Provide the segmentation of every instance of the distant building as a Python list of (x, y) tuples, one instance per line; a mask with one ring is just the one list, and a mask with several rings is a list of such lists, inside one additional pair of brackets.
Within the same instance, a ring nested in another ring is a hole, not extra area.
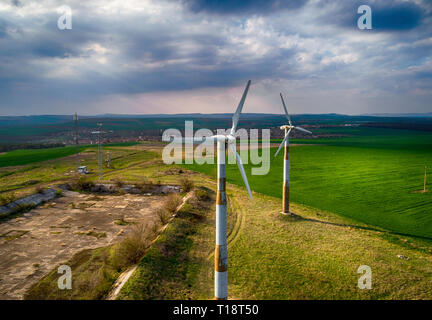
[(78, 168), (78, 172), (82, 174), (86, 174), (87, 172), (87, 167), (85, 166), (79, 166)]

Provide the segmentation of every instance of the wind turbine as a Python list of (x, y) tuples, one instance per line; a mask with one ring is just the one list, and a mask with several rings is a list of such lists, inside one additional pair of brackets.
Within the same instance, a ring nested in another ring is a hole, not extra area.
[(298, 130), (306, 133), (313, 134), (310, 131), (305, 129), (298, 126), (293, 126), (288, 112), (283, 98), (282, 93), (280, 95), (285, 114), (288, 121), (288, 125), (284, 125), (279, 128), (285, 131), (285, 136), (278, 149), (275, 154), (275, 158), (277, 156), (283, 145), (284, 145), (285, 154), (284, 159), (284, 164), (283, 185), (283, 209), (282, 213), (286, 215), (290, 215), (289, 206), (289, 171), (290, 167), (289, 156), (289, 135), (292, 129)]
[(249, 80), (244, 91), (236, 111), (232, 119), (232, 127), (229, 134), (221, 135), (216, 135), (208, 138), (217, 140), (217, 186), (216, 209), (216, 237), (215, 260), (215, 299), (220, 300), (228, 299), (228, 271), (227, 234), (227, 212), (226, 189), (226, 167), (227, 145), (236, 157), (236, 160), (250, 198), (252, 199), (252, 195), (244, 168), (240, 156), (236, 150), (236, 139), (235, 134), (240, 115), (248, 92), (251, 81)]
[(202, 143), (207, 141), (217, 143), (217, 185), (216, 208), (216, 235), (215, 258), (215, 285), (214, 292), (216, 300), (226, 300), (228, 297), (228, 263), (227, 240), (227, 209), (226, 186), (226, 167), (227, 147), (229, 147), (235, 156), (241, 174), (248, 192), (250, 198), (252, 199), (252, 195), (240, 155), (236, 152), (236, 138), (235, 134), (237, 126), (251, 81), (249, 80), (246, 86), (240, 101), (232, 119), (232, 126), (228, 134), (220, 134), (201, 138), (187, 137), (177, 140), (177, 142), (186, 143)]

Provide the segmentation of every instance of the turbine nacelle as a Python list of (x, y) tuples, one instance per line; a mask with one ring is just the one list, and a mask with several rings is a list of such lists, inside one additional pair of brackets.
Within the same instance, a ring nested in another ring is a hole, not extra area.
[(218, 142), (225, 142), (225, 141), (229, 144), (237, 143), (236, 142), (236, 137), (230, 134), (226, 134), (228, 135), (216, 135), (203, 138), (207, 141), (213, 141), (211, 140)]
[(201, 143), (205, 141), (222, 142), (226, 142), (233, 153), (235, 155), (237, 164), (248, 192), (250, 198), (252, 199), (252, 195), (251, 190), (249, 186), (247, 178), (240, 155), (237, 153), (236, 146), (236, 138), (235, 134), (236, 132), (237, 126), (248, 91), (251, 81), (249, 80), (243, 93), (242, 97), (238, 106), (233, 116), (232, 121), (232, 127), (228, 134), (222, 134), (214, 135), (209, 137), (195, 138), (187, 138), (177, 139), (181, 142), (197, 143)]
[(289, 135), (292, 129), (298, 130), (309, 134), (312, 134), (312, 132), (301, 127), (296, 126), (292, 125), (291, 119), (288, 112), (283, 98), (282, 93), (280, 93), (280, 95), (285, 114), (286, 117), (289, 123), (289, 125), (284, 125), (279, 128), (282, 130), (287, 130), (287, 132), (278, 149), (274, 156), (275, 157), (277, 156), (281, 149), (284, 144), (288, 141)]
[(295, 127), (291, 125), (284, 125), (279, 128), (282, 130), (287, 130), (292, 129)]

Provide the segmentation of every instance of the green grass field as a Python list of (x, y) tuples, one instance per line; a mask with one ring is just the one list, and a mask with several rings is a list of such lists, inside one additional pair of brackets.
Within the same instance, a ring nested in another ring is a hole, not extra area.
[[(68, 156), (77, 153), (77, 148), (74, 146), (68, 146), (64, 147), (55, 148), (39, 149), (30, 149), (16, 150), (1, 154), (0, 155), (0, 167), (17, 166), (25, 165)], [(138, 144), (134, 142), (127, 142), (125, 143), (113, 143), (105, 144), (104, 147), (109, 146), (113, 147), (118, 146), (132, 146)], [(96, 145), (80, 145), (78, 148), (78, 153), (89, 148), (96, 148)]]
[[(432, 192), (424, 194), (414, 192), (423, 189), (424, 166), (429, 164), (432, 177), (432, 134), (428, 133), (381, 129), (348, 128), (348, 133), (358, 132), (352, 136), (328, 139), (308, 140), (322, 145), (292, 147), (290, 152), (291, 160), (291, 201), (332, 212), (352, 219), (356, 221), (374, 225), (394, 232), (432, 239)], [(254, 191), (281, 198), (282, 191), (283, 156), (282, 151), (277, 158), (272, 158), (277, 149), (272, 147), (270, 173), (264, 176), (251, 176), (251, 165), (245, 165), (250, 185)], [(227, 181), (244, 186), (237, 167), (235, 164), (227, 166)], [(215, 176), (216, 172), (216, 165), (194, 165), (186, 165), (187, 168)], [(427, 185), (432, 190), (432, 182)], [(294, 142), (303, 142), (303, 140), (294, 140)]]
[[(58, 148), (31, 150), (18, 150), (9, 152), (0, 156), (0, 163), (6, 166), (0, 168), (0, 197), (8, 193), (13, 193), (17, 196), (23, 196), (34, 191), (37, 186), (41, 186), (46, 187), (50, 184), (64, 182), (73, 178), (73, 173), (76, 169), (75, 147), (66, 147), (62, 148)], [(119, 170), (123, 170), (135, 164), (155, 158), (159, 154), (149, 151), (142, 151), (139, 146), (134, 147), (135, 143), (113, 143), (103, 145), (104, 161), (106, 158), (106, 153), (110, 150), (111, 160), (111, 168), (107, 168), (105, 160), (103, 169), (104, 177), (114, 171)], [(79, 159), (81, 165), (85, 165), (90, 173), (86, 176), (90, 179), (97, 179), (98, 175), (98, 171), (97, 150), (96, 146), (80, 146), (80, 152)], [(20, 161), (26, 165), (16, 166)], [(23, 154), (23, 158), (19, 157)]]
[[(280, 215), (281, 174), (282, 155), (272, 161), (270, 174), (263, 177), (249, 175), (251, 166), (247, 166), (248, 175), (253, 189), (257, 191), (252, 201), (248, 198), (235, 164), (229, 166), (228, 178), (233, 184), (227, 184), (228, 199), (229, 299), (430, 299), (432, 242), (377, 230), (369, 225), (377, 219), (376, 225), (383, 224), (389, 231), (404, 226), (403, 234), (424, 232), (428, 238), (427, 219), (420, 222), (421, 217), (430, 217), (430, 212), (422, 216), (419, 204), (426, 210), (431, 198), (429, 194), (412, 194), (410, 187), (419, 190), (422, 186), (423, 163), (417, 171), (416, 162), (430, 161), (431, 157), (429, 149), (421, 146), (428, 145), (429, 138), (426, 134), (407, 132), (390, 147), (378, 147), (395, 137), (381, 135), (382, 143), (365, 136), (342, 137), (337, 143), (292, 147), (293, 174), (292, 181), (293, 210), (301, 217), (289, 217)], [(161, 146), (140, 146), (134, 147), (104, 147), (111, 151), (113, 169), (104, 169), (104, 180), (135, 182), (150, 180), (156, 183), (179, 184), (183, 178), (192, 179), (197, 187), (207, 187), (211, 198), (197, 208), (188, 206), (175, 218), (141, 262), (136, 271), (120, 292), (119, 299), (211, 299), (213, 295), (215, 220), (214, 202), (216, 185), (214, 177), (216, 166), (189, 166), (194, 170), (205, 171), (208, 175), (199, 174), (176, 165), (164, 165), (161, 160)], [(17, 168), (1, 168), (0, 173), (8, 174), (0, 180), (0, 192), (18, 192), (35, 186), (23, 187), (33, 181), (38, 185), (73, 179), (69, 172), (75, 168), (75, 157), (71, 155), (60, 159), (54, 159)], [(357, 268), (364, 263), (373, 269), (373, 290), (359, 290)], [(96, 148), (89, 148), (81, 153), (80, 157), (93, 173), (88, 175), (88, 179), (97, 180)], [(102, 255), (106, 248), (92, 250), (94, 267), (103, 267)], [(416, 147), (405, 145), (410, 139), (420, 141)], [(79, 269), (73, 269), (73, 274), (78, 275), (88, 265), (84, 265)], [(89, 297), (84, 289), (77, 297)], [(348, 139), (359, 139), (358, 145), (353, 141), (346, 145)], [(407, 256), (410, 260), (400, 259), (398, 255)], [(58, 276), (54, 267), (50, 275)], [(402, 213), (394, 213), (398, 206)], [(352, 220), (366, 221), (368, 225), (358, 222)], [(416, 201), (418, 195), (424, 202)]]

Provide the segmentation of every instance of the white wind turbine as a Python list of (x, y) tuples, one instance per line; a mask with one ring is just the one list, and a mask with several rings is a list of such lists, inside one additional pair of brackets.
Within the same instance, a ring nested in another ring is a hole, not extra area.
[(229, 134), (221, 135), (216, 135), (208, 138), (217, 141), (217, 187), (216, 210), (216, 237), (215, 260), (215, 299), (228, 299), (228, 276), (227, 231), (227, 212), (226, 189), (226, 167), (227, 145), (236, 157), (236, 160), (250, 198), (252, 199), (252, 195), (244, 168), (240, 156), (236, 150), (236, 139), (235, 134), (240, 115), (248, 92), (251, 81), (249, 80), (244, 91), (236, 111), (232, 119), (232, 127)]
[(284, 144), (285, 151), (284, 162), (283, 187), (283, 209), (282, 213), (287, 215), (290, 214), (289, 209), (289, 171), (290, 167), (289, 156), (289, 135), (292, 129), (295, 129), (307, 133), (312, 134), (312, 132), (298, 126), (293, 126), (288, 112), (283, 98), (282, 93), (280, 95), (285, 114), (289, 124), (280, 127), (280, 129), (285, 131), (285, 136), (278, 149), (274, 156), (276, 157)]
[(240, 155), (236, 152), (236, 138), (235, 134), (240, 115), (248, 92), (251, 81), (249, 80), (246, 86), (236, 111), (233, 116), (232, 121), (232, 126), (228, 134), (221, 134), (199, 138), (191, 137), (186, 137), (177, 141), (183, 143), (190, 143), (217, 142), (217, 185), (216, 208), (216, 236), (215, 259), (215, 299), (220, 300), (224, 300), (228, 298), (228, 264), (227, 241), (227, 209), (226, 186), (226, 167), (227, 147), (229, 147), (235, 156), (240, 171), (250, 198), (252, 199), (252, 195)]

